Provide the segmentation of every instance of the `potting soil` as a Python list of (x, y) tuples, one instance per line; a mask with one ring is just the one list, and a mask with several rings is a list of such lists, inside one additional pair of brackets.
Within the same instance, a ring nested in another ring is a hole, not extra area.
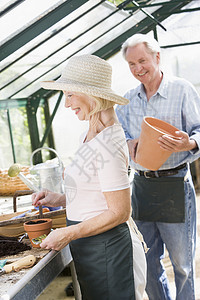
[(4, 256), (13, 255), (17, 254), (26, 250), (30, 250), (31, 248), (31, 247), (24, 243), (17, 241), (19, 240), (15, 237), (8, 237), (0, 236), (0, 257)]

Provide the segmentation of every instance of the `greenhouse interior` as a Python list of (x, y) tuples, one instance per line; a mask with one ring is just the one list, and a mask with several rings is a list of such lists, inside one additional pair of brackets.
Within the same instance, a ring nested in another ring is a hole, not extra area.
[[(200, 95), (200, 78), (199, 74), (200, 64), (199, 56), (200, 50), (200, 0), (138, 0), (134, 1), (126, 0), (111, 1), (105, 0), (11, 0), (0, 0), (0, 26), (1, 30), (0, 41), (0, 170), (0, 199), (7, 197), (13, 198), (13, 191), (4, 190), (5, 180), (9, 180), (7, 173), (11, 165), (17, 163), (27, 170), (37, 164), (55, 159), (57, 155), (65, 168), (74, 156), (79, 145), (81, 137), (88, 127), (88, 121), (80, 122), (72, 110), (65, 108), (65, 98), (62, 91), (46, 90), (41, 87), (41, 81), (58, 79), (63, 69), (70, 58), (77, 55), (92, 54), (104, 59), (110, 63), (113, 71), (112, 84), (112, 89), (121, 96), (138, 85), (138, 81), (133, 77), (125, 60), (120, 50), (123, 43), (130, 37), (137, 33), (147, 34), (156, 38), (161, 48), (161, 70), (169, 74), (184, 78), (193, 84)], [(190, 165), (196, 191), (200, 191), (200, 160), (198, 159)], [(15, 186), (15, 191), (26, 189)], [(0, 213), (3, 214), (1, 207)]]

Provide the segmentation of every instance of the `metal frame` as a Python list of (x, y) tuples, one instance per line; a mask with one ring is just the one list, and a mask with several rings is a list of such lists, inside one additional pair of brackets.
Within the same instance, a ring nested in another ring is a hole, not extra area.
[[(27, 103), (26, 107), (28, 124), (30, 137), (31, 141), (31, 145), (32, 151), (38, 148), (38, 146), (40, 143), (40, 138), (39, 133), (38, 124), (36, 116), (37, 110), (39, 106), (40, 102), (40, 99), (36, 99), (33, 101), (28, 100)], [(37, 163), (43, 162), (42, 161), (42, 157), (40, 152), (38, 155), (38, 159)], [(35, 160), (34, 163), (36, 163)]]
[(85, 3), (90, 0), (68, 0), (64, 2), (60, 1), (63, 2), (57, 7), (32, 24), (3, 44), (0, 48), (0, 61), (2, 60), (27, 43), (50, 27), (63, 18)]
[(10, 3), (7, 4), (0, 13), (0, 17), (1, 17), (7, 13), (11, 10), (13, 9), (20, 4), (26, 0), (17, 0), (13, 2), (12, 0), (13, 3), (12, 4), (10, 0)]
[[(165, 11), (165, 7), (160, 9), (156, 12), (158, 17), (156, 18), (152, 15), (148, 14), (142, 10), (143, 13), (147, 15), (147, 18), (135, 26), (130, 30), (121, 35), (116, 38), (116, 43), (119, 44), (117, 48), (115, 47), (113, 52), (113, 47), (115, 40), (114, 40), (103, 48), (110, 48), (112, 52), (105, 56), (101, 54), (102, 48), (93, 54), (95, 54), (102, 57), (106, 59), (110, 57), (111, 55), (115, 53), (120, 49), (122, 42), (124, 42), (126, 38), (133, 34), (137, 32), (143, 32), (145, 33), (155, 28), (155, 24), (161, 26), (165, 31), (166, 29), (159, 23), (167, 17), (173, 13), (175, 8), (181, 8), (184, 4), (179, 2), (175, 7), (173, 3), (168, 3), (168, 7), (170, 5), (171, 9), (165, 17), (162, 16)], [(90, 43), (86, 43), (82, 48), (76, 51), (70, 56), (65, 58), (58, 64), (39, 76), (29, 83), (22, 88), (18, 90), (9, 97), (12, 97), (18, 94), (22, 90), (27, 87), (46, 74), (51, 71), (59, 65), (61, 64), (84, 48), (93, 43), (101, 37), (113, 29), (113, 27), (99, 36), (95, 37)], [(34, 67), (38, 66), (40, 64), (53, 55), (58, 51), (62, 49), (70, 44), (80, 37), (81, 35), (86, 33), (102, 22), (107, 19), (112, 15), (118, 12), (118, 10), (123, 9), (125, 6), (123, 2), (116, 10), (106, 17), (101, 19), (101, 20), (91, 27), (89, 28), (79, 35), (59, 48), (44, 59), (38, 62)], [(32, 69), (32, 67), (21, 74), (10, 82), (5, 85), (2, 89), (22, 76)], [(116, 25), (122, 24), (127, 19), (124, 19)], [(131, 2), (134, 2), (129, 0), (130, 1), (126, 1), (126, 5)], [(127, 17), (127, 18), (131, 17), (131, 14)], [(138, 4), (137, 9), (140, 8)], [(149, 24), (149, 20), (152, 22)], [(140, 25), (141, 31), (139, 28)], [(189, 1), (187, 0), (187, 4)], [(57, 78), (53, 79), (56, 80)]]
[[(156, 26), (160, 26), (165, 30), (161, 23), (165, 19), (175, 13), (190, 12), (200, 10), (200, 8), (190, 9), (181, 9), (186, 5), (193, 1), (191, 0), (180, 1), (176, 0), (172, 0), (168, 2), (150, 3), (147, 1), (134, 1), (126, 0), (117, 7), (115, 11), (111, 12), (107, 17), (102, 17), (102, 19), (79, 35), (61, 47), (64, 48), (77, 39), (83, 34), (87, 32), (120, 10), (128, 10), (129, 14), (126, 18), (130, 18), (138, 9), (147, 16), (143, 20), (131, 28), (115, 38), (110, 42), (93, 53), (95, 55), (107, 59), (120, 50), (122, 43), (130, 36), (138, 32), (142, 33), (146, 33), (152, 30), (154, 31), (154, 36), (157, 37)], [(26, 105), (29, 130), (31, 141), (31, 146), (33, 150), (44, 145), (45, 141), (47, 141), (48, 145), (54, 148), (54, 142), (51, 128), (52, 122), (57, 110), (62, 97), (60, 93), (58, 99), (51, 117), (49, 113), (48, 99), (57, 92), (55, 91), (45, 91), (44, 89), (40, 89), (25, 99), (9, 99), (0, 101), (0, 107), (4, 109), (13, 107)], [(29, 41), (82, 5), (89, 0), (69, 0), (64, 2), (62, 0), (60, 5), (56, 7), (41, 18), (23, 30), (4, 44), (0, 46), (0, 59), (4, 58), (24, 45)], [(74, 22), (79, 18), (104, 2), (104, 0), (97, 3), (91, 8), (58, 30), (42, 41), (41, 41), (15, 60), (15, 62), (32, 51), (36, 48)], [(46, 129), (43, 137), (40, 141), (36, 115), (38, 107), (43, 104), (44, 106), (45, 117), (46, 125)], [(90, 42), (85, 44), (82, 48), (75, 51), (71, 56), (88, 46), (113, 29), (112, 28), (96, 37)], [(55, 51), (47, 57), (8, 83), (3, 88), (10, 84), (29, 71), (53, 55)], [(10, 97), (12, 97), (50, 71), (58, 66), (55, 66), (16, 92)], [(144, 9), (153, 6), (163, 6), (150, 15)], [(196, 42), (165, 46), (162, 48), (175, 47), (200, 43), (199, 41)], [(14, 63), (12, 61), (2, 68), (2, 71)], [(70, 56), (64, 58), (60, 64), (66, 61)], [(15, 6), (24, 0), (14, 2)], [(126, 19), (120, 22), (116, 25), (122, 24)]]
[[(38, 62), (35, 66), (30, 68), (19, 75), (8, 83), (3, 86), (0, 90), (4, 89), (6, 87), (21, 77), (34, 68), (42, 63), (47, 59), (54, 55), (57, 52), (68, 46), (79, 38), (84, 34), (88, 32), (115, 14), (125, 6), (122, 2), (119, 9), (119, 7), (117, 7), (115, 11), (111, 12), (108, 16), (104, 17), (99, 21), (71, 40), (66, 42), (66, 43), (59, 48), (58, 48), (49, 55), (42, 60)], [(110, 29), (96, 37), (89, 43), (87, 43), (81, 48), (80, 48), (76, 51), (70, 56), (66, 57), (58, 64), (36, 78), (30, 82), (22, 88), (16, 91), (9, 98), (13, 97), (25, 88), (29, 86), (39, 79), (43, 76), (47, 74), (58, 66), (77, 53), (81, 50), (85, 48), (113, 29), (114, 28), (110, 28)], [(78, 17), (63, 27), (62, 30), (73, 23), (78, 19), (81, 17)], [(131, 14), (127, 16), (128, 17), (117, 24), (116, 25), (116, 26), (121, 24), (129, 18), (131, 17)], [(95, 8), (105, 1), (100, 1), (97, 5), (93, 6), (92, 10), (93, 9)], [(127, 0), (125, 4), (132, 2), (131, 0)], [(53, 35), (57, 35), (61, 30), (59, 30)], [(82, 16), (88, 13), (90, 10), (86, 11)], [(6, 69), (7, 67), (3, 68)], [(53, 79), (56, 80), (57, 78)]]
[[(173, 4), (171, 0), (171, 2), (167, 2), (161, 1), (162, 2), (153, 3), (150, 1), (146, 1), (148, 2), (144, 4), (140, 3), (139, 5), (141, 9), (151, 7), (160, 6), (164, 6), (162, 7), (166, 6), (166, 7), (170, 5), (171, 6), (173, 7), (173, 5), (178, 3), (180, 4), (180, 0), (173, 0)], [(132, 5), (126, 7), (125, 10), (129, 10), (134, 11), (138, 9), (137, 7), (138, 6), (133, 3)], [(185, 0), (181, 1), (181, 2), (184, 6), (190, 3), (192, 1), (190, 0)]]
[(62, 99), (63, 93), (61, 92), (60, 91), (59, 96), (53, 111), (50, 117), (49, 111), (48, 100), (45, 101), (45, 111), (46, 129), (44, 135), (41, 142), (40, 141), (39, 148), (43, 147), (46, 139), (48, 136), (49, 142), (49, 146), (53, 148), (54, 148), (54, 144), (52, 132), (51, 133), (51, 137), (49, 134), (51, 130), (51, 126), (55, 115)]
[[(113, 40), (108, 44), (97, 51), (94, 54), (101, 57), (105, 59), (107, 59), (113, 55), (120, 50), (122, 44), (128, 37), (133, 35), (136, 33), (146, 33), (152, 30), (156, 27), (155, 23), (147, 17), (139, 23)], [(165, 9), (165, 7), (162, 7), (152, 14), (159, 22), (161, 22), (174, 13), (175, 10), (180, 9), (185, 5), (184, 1), (178, 1), (175, 6), (174, 4), (174, 0), (169, 1), (172, 5), (170, 10), (168, 10), (168, 14)], [(162, 14), (165, 12), (165, 15)], [(189, 2), (188, 0), (187, 3)]]
[(16, 158), (14, 144), (12, 131), (12, 127), (10, 119), (10, 116), (9, 109), (7, 109), (7, 117), (9, 130), (11, 145), (13, 157), (13, 162), (16, 163)]
[[(50, 35), (40, 42), (35, 45), (27, 51), (26, 51), (21, 55), (14, 60), (3, 67), (1, 71), (3, 71), (12, 65), (25, 56), (30, 53), (38, 47), (40, 46), (56, 35), (62, 31), (67, 27), (71, 25), (81, 17), (77, 17), (70, 22), (65, 25), (61, 28), (56, 31), (57, 32), (52, 32)], [(11, 83), (25, 74), (29, 71), (37, 66), (50, 57), (54, 54), (55, 54), (56, 51), (55, 51), (50, 55), (44, 58), (46, 59), (40, 61), (32, 67), (30, 68), (26, 71), (21, 74), (16, 78), (11, 81), (2, 87), (3, 88), (4, 88)], [(87, 14), (95, 8), (102, 4), (105, 0), (101, 0), (101, 1), (89, 9), (80, 16), (82, 17)], [(69, 44), (68, 43), (64, 45), (62, 46), (64, 47)], [(60, 48), (56, 50), (58, 51), (63, 48)]]

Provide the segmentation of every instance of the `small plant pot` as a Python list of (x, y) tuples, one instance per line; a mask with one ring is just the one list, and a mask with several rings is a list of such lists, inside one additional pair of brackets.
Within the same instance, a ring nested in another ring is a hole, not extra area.
[(34, 244), (32, 241), (33, 238), (37, 238), (45, 234), (47, 235), (50, 233), (52, 226), (52, 219), (33, 219), (35, 220), (28, 221), (24, 223), (24, 228), (27, 233), (32, 245), (32, 247), (36, 248), (40, 248), (40, 244)]
[(151, 117), (144, 117), (141, 127), (141, 133), (140, 135), (136, 153), (136, 162), (145, 168), (149, 170), (155, 171), (159, 169), (170, 156), (172, 153), (161, 148), (158, 143), (158, 138), (165, 134), (169, 135), (175, 139), (179, 139), (180, 138), (175, 132), (180, 130), (168, 123), (159, 119)]

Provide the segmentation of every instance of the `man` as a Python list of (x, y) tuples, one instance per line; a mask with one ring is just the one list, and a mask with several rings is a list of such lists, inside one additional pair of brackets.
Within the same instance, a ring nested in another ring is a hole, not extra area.
[[(146, 290), (150, 300), (172, 299), (166, 274), (162, 261), (164, 254), (164, 247), (166, 246), (173, 266), (175, 278), (177, 300), (195, 300), (194, 275), (194, 259), (196, 240), (196, 221), (195, 192), (189, 168), (189, 163), (200, 157), (200, 98), (192, 85), (186, 80), (172, 76), (168, 77), (160, 70), (160, 48), (156, 40), (146, 35), (136, 34), (127, 40), (122, 47), (122, 54), (128, 63), (131, 73), (142, 83), (137, 87), (127, 92), (124, 97), (129, 99), (130, 103), (123, 107), (117, 107), (116, 112), (125, 132), (131, 159), (131, 165), (135, 170), (133, 182), (132, 198), (133, 216), (140, 230), (149, 249), (147, 253), (147, 285)], [(180, 139), (175, 139), (165, 133), (157, 142), (163, 150), (173, 152), (165, 163), (156, 171), (151, 171), (136, 163), (135, 156), (141, 129), (141, 124), (144, 116), (154, 117), (167, 122), (179, 129), (177, 133)]]

